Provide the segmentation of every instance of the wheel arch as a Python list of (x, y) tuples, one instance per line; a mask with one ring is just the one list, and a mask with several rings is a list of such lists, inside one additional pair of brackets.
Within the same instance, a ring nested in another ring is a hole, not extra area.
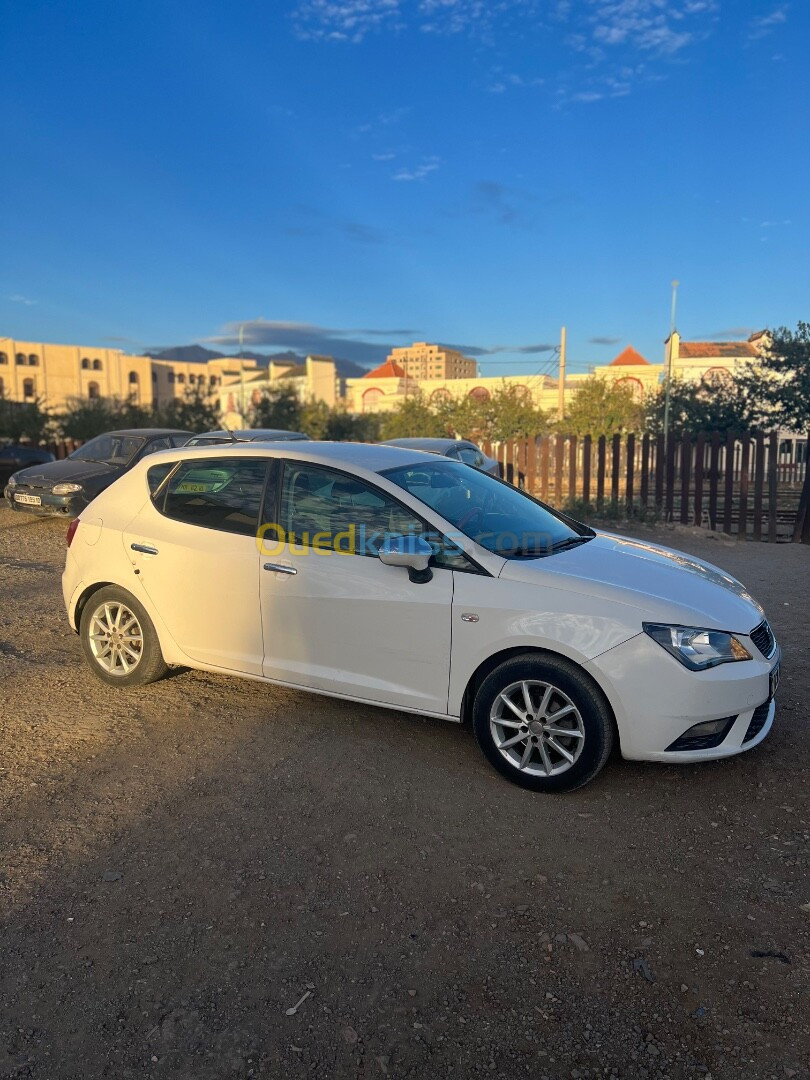
[(470, 677), (463, 693), (460, 718), (461, 722), (466, 724), (471, 722), (473, 704), (478, 690), (488, 676), (505, 661), (521, 657), (531, 660), (538, 660), (545, 657), (564, 662), (576, 668), (582, 679), (589, 684), (602, 700), (610, 716), (615, 738), (620, 746), (620, 734), (615, 714), (608, 695), (595, 677), (582, 666), (565, 654), (541, 647), (524, 645), (506, 648), (494, 653), (479, 664)]
[(81, 620), (83, 611), (89, 601), (94, 594), (105, 587), (117, 584), (116, 582), (108, 581), (99, 581), (87, 586), (80, 595), (76, 603), (74, 610), (74, 621), (75, 625), (74, 630), (76, 634), (80, 633)]

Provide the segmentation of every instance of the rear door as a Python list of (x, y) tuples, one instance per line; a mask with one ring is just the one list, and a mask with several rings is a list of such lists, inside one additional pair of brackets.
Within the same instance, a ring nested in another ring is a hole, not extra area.
[(260, 558), (257, 543), (259, 513), (271, 458), (234, 456), (186, 460), (165, 480), (173, 464), (161, 463), (148, 470), (149, 482), (155, 493), (123, 533), (126, 551), (141, 582), (172, 637), (187, 656), (203, 664), (253, 674), (262, 674), (263, 649), (259, 597)]

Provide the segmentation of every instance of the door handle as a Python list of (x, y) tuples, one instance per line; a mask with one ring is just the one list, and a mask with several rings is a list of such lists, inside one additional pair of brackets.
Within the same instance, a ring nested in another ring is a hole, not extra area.
[(152, 555), (156, 555), (160, 552), (156, 548), (148, 545), (133, 543), (132, 542), (131, 547), (132, 550), (146, 554)]
[(263, 563), (263, 569), (267, 571), (276, 572), (291, 575), (297, 575), (297, 568), (287, 565), (271, 563)]

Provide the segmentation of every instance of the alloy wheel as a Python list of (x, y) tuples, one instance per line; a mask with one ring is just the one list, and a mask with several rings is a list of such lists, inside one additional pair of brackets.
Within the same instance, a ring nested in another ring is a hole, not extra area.
[(110, 675), (120, 677), (128, 676), (140, 663), (143, 655), (144, 645), (143, 631), (136, 615), (124, 603), (110, 600), (99, 606), (92, 615), (89, 627), (89, 643), (94, 658), (101, 668)]
[(538, 777), (556, 776), (569, 770), (579, 758), (585, 743), (585, 729), (580, 711), (567, 694), (553, 684), (537, 680), (523, 680), (509, 685), (496, 696), (490, 712), (490, 728), (494, 745), (502, 756), (517, 770)]

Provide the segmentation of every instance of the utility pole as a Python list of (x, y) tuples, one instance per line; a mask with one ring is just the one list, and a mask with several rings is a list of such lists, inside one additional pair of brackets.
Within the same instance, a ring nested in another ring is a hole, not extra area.
[(245, 414), (245, 398), (244, 375), (243, 353), (244, 331), (244, 324), (240, 324), (239, 331), (239, 363), (240, 385), (240, 414), (242, 423), (247, 425), (247, 420)]
[(667, 345), (666, 370), (665, 377), (665, 400), (664, 423), (664, 444), (666, 449), (668, 444), (670, 417), (670, 408), (673, 352), (673, 337), (675, 330), (675, 323), (677, 292), (679, 284), (678, 280), (672, 280), (672, 292), (670, 330)]
[(561, 331), (559, 361), (558, 390), (558, 412), (559, 420), (563, 420), (565, 413), (565, 382), (566, 360), (566, 328), (562, 326)]

